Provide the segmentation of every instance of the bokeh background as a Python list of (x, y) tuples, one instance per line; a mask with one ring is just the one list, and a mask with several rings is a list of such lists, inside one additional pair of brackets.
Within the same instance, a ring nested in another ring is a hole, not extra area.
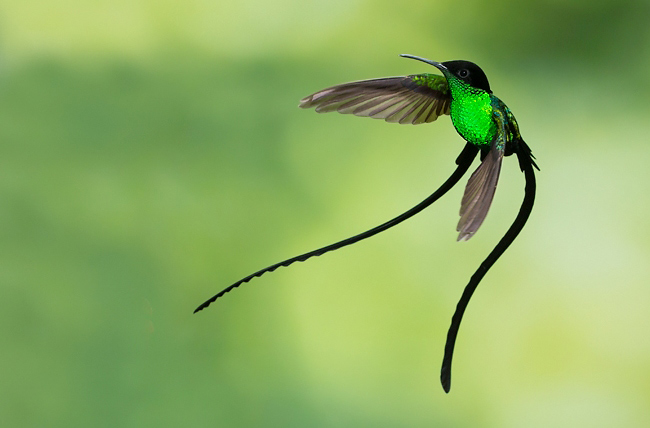
[[(257, 0), (149, 0), (45, 1), (5, 0), (0, 25), (0, 423), (4, 427), (577, 427), (650, 427), (650, 194), (649, 188), (650, 4), (647, 0), (596, 1), (592, 0), (477, 1)], [(373, 227), (420, 202), (448, 176), (463, 145), (447, 118), (416, 128), (337, 114), (321, 115), (296, 108), (299, 99), (326, 86), (359, 79), (434, 71), (423, 64), (397, 57), (404, 52), (440, 60), (469, 59), (483, 66), (495, 92), (512, 108), (540, 166), (538, 199), (527, 228), (483, 281), (469, 307), (459, 335), (451, 395), (444, 394), (438, 379), (447, 326), (466, 281), (513, 220), (522, 197), (523, 178), (513, 157), (506, 160), (494, 206), (479, 234), (468, 243), (455, 243), (459, 203), (465, 181), (432, 207), (397, 228), (359, 244), (254, 280), (196, 316), (191, 311), (206, 298), (253, 270)]]

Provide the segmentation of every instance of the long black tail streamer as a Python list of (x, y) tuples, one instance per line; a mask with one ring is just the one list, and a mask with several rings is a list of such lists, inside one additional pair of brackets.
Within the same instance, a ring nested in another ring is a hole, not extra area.
[(325, 253), (339, 249), (375, 235), (392, 227), (415, 215), (429, 206), (451, 189), (462, 177), (466, 172), (472, 163), (478, 152), (477, 148), (468, 142), (467, 144), (456, 160), (457, 168), (447, 180), (432, 194), (420, 203), (404, 213), (382, 224), (364, 232), (324, 247), (293, 257), (267, 267), (251, 274), (243, 278), (224, 289), (197, 307), (194, 313), (198, 312), (207, 307), (213, 302), (225, 294), (244, 283), (248, 282), (255, 277), (259, 277), (268, 272), (271, 272), (282, 266), (286, 267), (296, 262), (301, 262), (315, 256), (319, 256)]
[(526, 223), (532, 210), (535, 198), (536, 186), (534, 167), (538, 169), (530, 150), (525, 143), (521, 140), (517, 153), (520, 168), (525, 176), (525, 195), (518, 214), (511, 226), (496, 246), (483, 262), (472, 276), (463, 293), (458, 303), (448, 331), (441, 371), (441, 381), (444, 392), (449, 393), (451, 386), (451, 373), (453, 353), (458, 332), (465, 310), (473, 294), (483, 277), (516, 238)]

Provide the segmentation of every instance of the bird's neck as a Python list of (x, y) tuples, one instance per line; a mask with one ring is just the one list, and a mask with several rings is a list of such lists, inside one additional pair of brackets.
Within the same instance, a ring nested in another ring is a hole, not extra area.
[(482, 89), (476, 88), (461, 80), (453, 76), (447, 77), (450, 92), (451, 94), (452, 102), (455, 100), (461, 101), (467, 98), (479, 97), (480, 98), (487, 96), (489, 96), (488, 92)]

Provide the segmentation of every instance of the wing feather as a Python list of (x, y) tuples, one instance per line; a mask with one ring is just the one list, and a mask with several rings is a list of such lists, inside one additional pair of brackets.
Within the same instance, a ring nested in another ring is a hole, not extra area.
[(450, 98), (446, 80), (443, 76), (427, 73), (415, 75), (375, 79), (347, 83), (324, 89), (302, 99), (299, 106), (304, 109), (314, 107), (318, 113), (323, 113), (336, 111), (343, 114), (351, 114), (385, 120), (392, 123), (409, 124), (418, 124), (432, 122), (444, 114), (449, 114)]
[(458, 240), (468, 240), (475, 234), (485, 219), (491, 205), (495, 192), (500, 172), (503, 156), (503, 151), (492, 148), (481, 164), (469, 179), (463, 198), (460, 212), (461, 218), (458, 224), (457, 230), (459, 233)]

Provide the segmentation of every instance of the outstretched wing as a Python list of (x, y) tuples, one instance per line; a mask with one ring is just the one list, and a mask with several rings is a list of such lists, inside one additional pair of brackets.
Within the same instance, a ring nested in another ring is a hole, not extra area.
[(421, 124), (435, 121), (440, 115), (449, 114), (451, 99), (446, 78), (440, 75), (425, 73), (415, 75), (367, 80), (347, 83), (324, 89), (302, 99), (298, 107), (305, 108), (315, 107), (317, 113), (322, 113), (336, 111), (340, 113), (371, 117), (401, 124)]
[(506, 129), (506, 107), (493, 102), (493, 117), (497, 125), (497, 135), (492, 143), (489, 151), (478, 168), (471, 176), (465, 189), (461, 204), (460, 214), (461, 218), (456, 229), (459, 233), (457, 241), (469, 240), (477, 231), (485, 219), (491, 205), (495, 192), (505, 151), (507, 141), (510, 134)]

